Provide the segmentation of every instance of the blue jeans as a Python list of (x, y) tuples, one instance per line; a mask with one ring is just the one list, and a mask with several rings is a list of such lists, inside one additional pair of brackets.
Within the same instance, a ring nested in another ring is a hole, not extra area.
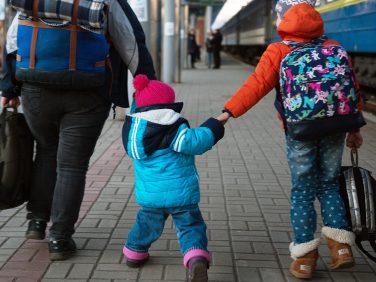
[(310, 141), (300, 141), (292, 139), (290, 136), (286, 136), (287, 150), (287, 156), (292, 178), (291, 205), (290, 216), (294, 234), (294, 244), (304, 243), (313, 240), (316, 229), (316, 212), (314, 208), (314, 203), (316, 196), (320, 203), (323, 220), (324, 225), (333, 228), (349, 230), (349, 226), (343, 201), (339, 193), (339, 179), (342, 157), (344, 146), (345, 134), (341, 133)]
[(126, 245), (127, 248), (136, 252), (147, 253), (152, 243), (160, 237), (163, 231), (166, 219), (171, 215), (175, 226), (178, 239), (182, 254), (184, 255), (189, 251), (195, 249), (199, 249), (207, 251), (207, 246), (206, 225), (202, 217), (201, 213), (197, 204), (171, 208), (153, 208), (141, 207), (138, 212), (136, 221), (129, 233)]
[(211, 52), (207, 52), (207, 64), (210, 69), (213, 63), (213, 53)]
[(110, 109), (110, 103), (95, 90), (89, 91), (73, 91), (53, 89), (49, 89), (27, 84), (23, 84), (21, 92), (23, 109), (27, 123), (36, 140), (36, 154), (33, 169), (31, 192), (27, 208), (29, 212), (28, 218), (33, 219), (52, 220), (52, 225), (50, 229), (50, 238), (57, 239), (65, 239), (71, 237), (74, 232), (74, 225), (77, 221), (84, 193), (86, 173), (88, 169), (89, 161)]

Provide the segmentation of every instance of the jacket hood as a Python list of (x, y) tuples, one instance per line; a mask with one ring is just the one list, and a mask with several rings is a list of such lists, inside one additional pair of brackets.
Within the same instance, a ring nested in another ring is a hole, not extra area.
[(282, 40), (289, 40), (293, 41), (302, 42), (309, 41), (315, 38), (319, 37), (324, 34), (324, 24), (322, 19), (320, 13), (316, 11), (313, 7), (307, 4), (299, 4), (290, 8), (284, 15), (280, 24), (277, 29), (277, 31)]
[(135, 111), (136, 113), (148, 111), (152, 110), (163, 109), (170, 109), (178, 113), (179, 113), (182, 111), (183, 107), (183, 102), (175, 102), (177, 103), (165, 104), (157, 104), (149, 105), (141, 107), (136, 108)]
[(135, 113), (131, 115), (134, 118), (138, 118), (143, 119), (149, 122), (153, 123), (157, 125), (170, 125), (175, 123), (181, 116), (180, 114), (176, 112), (171, 109), (156, 109), (154, 110), (153, 110), (142, 112)]
[(145, 159), (157, 150), (165, 149), (169, 147), (179, 127), (183, 123), (188, 123), (185, 119), (181, 117), (180, 113), (168, 108), (157, 109), (139, 112), (126, 116), (126, 120), (123, 129), (123, 138), (124, 146), (129, 156), (134, 159)]

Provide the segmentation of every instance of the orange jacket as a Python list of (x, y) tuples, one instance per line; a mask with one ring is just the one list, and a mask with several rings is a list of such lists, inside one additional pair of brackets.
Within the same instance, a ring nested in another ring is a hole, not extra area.
[[(225, 104), (224, 108), (230, 112), (234, 118), (241, 116), (256, 104), (262, 98), (274, 88), (279, 86), (279, 78), (280, 64), (284, 57), (291, 51), (292, 47), (282, 43), (278, 42), (269, 45), (263, 54), (253, 74), (249, 76), (242, 86), (238, 90)], [(321, 36), (324, 32), (324, 24), (320, 14), (308, 4), (298, 4), (289, 9), (285, 14), (280, 24), (277, 29), (278, 33), (283, 40), (299, 42), (307, 42), (313, 39)], [(324, 44), (332, 44), (339, 45), (335, 40), (327, 40)]]

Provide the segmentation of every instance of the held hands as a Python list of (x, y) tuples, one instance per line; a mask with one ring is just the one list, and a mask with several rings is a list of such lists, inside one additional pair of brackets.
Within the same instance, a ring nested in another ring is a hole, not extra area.
[(363, 142), (363, 138), (360, 132), (358, 131), (356, 132), (349, 132), (346, 139), (346, 146), (352, 149), (359, 149), (361, 146)]
[(1, 106), (3, 107), (7, 106), (16, 108), (20, 105), (20, 101), (18, 97), (15, 97), (11, 99), (5, 97), (1, 97)]
[(222, 123), (223, 125), (228, 121), (231, 116), (228, 112), (223, 112), (225, 113), (220, 114), (216, 119)]

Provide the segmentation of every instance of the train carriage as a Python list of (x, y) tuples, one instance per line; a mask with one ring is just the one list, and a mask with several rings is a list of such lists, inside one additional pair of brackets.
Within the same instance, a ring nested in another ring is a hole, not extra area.
[(351, 55), (357, 76), (361, 85), (376, 89), (376, 0), (346, 0), (348, 1), (340, 0), (328, 1), (319, 1), (321, 5), (316, 8), (321, 12), (325, 25), (325, 32), (327, 36), (340, 42)]
[[(316, 4), (316, 8), (321, 14), (325, 23), (325, 34), (330, 38), (336, 40), (342, 44), (351, 55), (356, 73), (361, 85), (368, 87), (371, 89), (376, 89), (376, 0), (317, 0)], [(274, 10), (276, 0), (253, 0), (225, 24), (221, 29), (224, 37), (224, 49), (240, 56), (250, 63), (256, 63), (258, 59), (269, 43), (281, 40), (276, 33), (275, 20), (276, 16)]]

